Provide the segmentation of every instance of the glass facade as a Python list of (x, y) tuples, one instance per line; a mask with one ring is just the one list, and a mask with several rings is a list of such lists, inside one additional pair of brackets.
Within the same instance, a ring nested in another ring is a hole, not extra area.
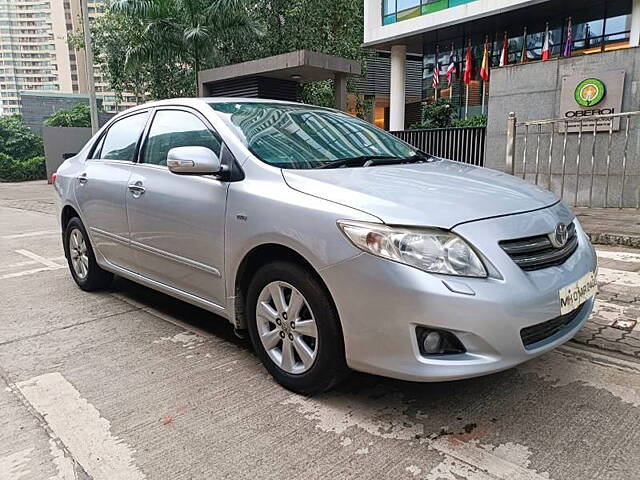
[(382, 20), (384, 25), (428, 14), (452, 7), (472, 2), (477, 0), (383, 0), (382, 11)]
[[(631, 27), (631, 0), (606, 0), (594, 1), (584, 0), (579, 3), (589, 8), (577, 8), (578, 2), (568, 2), (548, 8), (529, 7), (506, 14), (428, 33), (423, 35), (423, 101), (431, 101), (436, 97), (432, 84), (432, 76), (437, 57), (440, 67), (440, 86), (437, 96), (451, 98), (460, 116), (464, 116), (467, 89), (462, 79), (466, 46), (471, 44), (473, 60), (472, 80), (468, 90), (469, 117), (482, 114), (483, 93), (488, 96), (489, 82), (486, 86), (480, 77), (480, 70), (485, 39), (489, 41), (491, 68), (498, 68), (504, 40), (506, 33), (508, 49), (508, 61), (510, 65), (541, 60), (546, 24), (549, 24), (551, 44), (551, 58), (557, 58), (561, 56), (568, 37), (568, 18), (572, 21), (571, 36), (572, 40), (571, 51), (572, 56), (596, 53), (628, 47)], [(457, 72), (450, 90), (447, 85), (446, 74), (452, 49), (456, 60)], [(527, 31), (525, 40), (525, 27)]]

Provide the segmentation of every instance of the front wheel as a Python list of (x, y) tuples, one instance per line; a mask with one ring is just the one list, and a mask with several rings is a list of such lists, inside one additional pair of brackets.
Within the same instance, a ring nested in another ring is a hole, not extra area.
[(262, 362), (273, 377), (286, 388), (299, 393), (309, 395), (326, 391), (338, 383), (347, 372), (342, 335), (334, 305), (320, 281), (310, 272), (296, 264), (285, 262), (273, 262), (258, 270), (250, 283), (247, 296), (247, 321), (251, 341)]

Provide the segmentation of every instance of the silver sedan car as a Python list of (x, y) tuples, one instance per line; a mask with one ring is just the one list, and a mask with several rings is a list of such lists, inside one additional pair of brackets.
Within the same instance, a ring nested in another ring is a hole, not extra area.
[(64, 249), (74, 281), (84, 290), (107, 288), (114, 273), (208, 310), (230, 321), (238, 332), (247, 332), (259, 357), (276, 380), (290, 390), (310, 395), (333, 387), (350, 369), (414, 381), (440, 381), (466, 378), (503, 370), (535, 357), (569, 340), (587, 320), (594, 303), (597, 263), (593, 248), (573, 213), (551, 193), (503, 173), (431, 157), (366, 122), (334, 110), (294, 103), (228, 98), (170, 100), (139, 106), (118, 115), (99, 131), (77, 155), (64, 162), (55, 177)]

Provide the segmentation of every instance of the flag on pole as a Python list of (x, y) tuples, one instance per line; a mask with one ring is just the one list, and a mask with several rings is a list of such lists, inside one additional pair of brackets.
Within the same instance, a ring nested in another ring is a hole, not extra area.
[(454, 47), (452, 44), (452, 47), (449, 59), (449, 64), (447, 68), (446, 75), (448, 83), (448, 87), (451, 88), (453, 81), (454, 76), (457, 72), (456, 61), (456, 57), (454, 51)]
[(520, 63), (527, 63), (528, 61), (528, 56), (527, 33), (527, 29), (525, 26), (523, 36), (523, 42), (520, 60)]
[(472, 82), (473, 59), (472, 54), (472, 48), (470, 44), (467, 49), (465, 61), (464, 74), (463, 79), (465, 84), (468, 85)]
[(484, 82), (488, 82), (490, 75), (490, 56), (489, 51), (488, 36), (485, 40), (483, 55), (482, 63), (480, 73), (480, 75)]
[(504, 36), (503, 45), (501, 52), (499, 65), (502, 67), (507, 65), (509, 64), (508, 55), (508, 34), (505, 30)]
[(563, 53), (563, 56), (567, 57), (571, 57), (572, 47), (572, 21), (571, 17), (569, 17), (567, 31), (567, 37)]
[(543, 46), (542, 51), (542, 60), (545, 61), (549, 60), (551, 55), (551, 47), (550, 36), (549, 25), (547, 22), (546, 26)]
[(433, 88), (437, 90), (440, 86), (440, 65), (438, 59), (438, 55), (436, 52), (436, 60), (432, 77), (432, 84)]

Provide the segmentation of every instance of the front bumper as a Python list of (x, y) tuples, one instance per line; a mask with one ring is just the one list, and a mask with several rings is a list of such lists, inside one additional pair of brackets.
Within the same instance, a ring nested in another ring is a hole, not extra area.
[[(593, 299), (588, 300), (576, 318), (561, 331), (528, 349), (524, 347), (520, 334), (523, 328), (542, 323), (560, 315), (559, 290), (597, 268), (595, 252), (583, 230), (577, 225), (579, 244), (577, 251), (562, 265), (531, 272), (522, 271), (498, 246), (499, 240), (541, 234), (553, 230), (558, 221), (570, 222), (574, 217), (561, 203), (546, 210), (464, 224), (454, 230), (476, 246), (495, 268), (494, 274), (485, 279), (453, 277), (426, 273), (411, 267), (379, 258), (365, 253), (322, 271), (322, 276), (333, 296), (342, 322), (347, 363), (355, 370), (413, 381), (440, 381), (467, 378), (508, 369), (554, 348), (572, 338), (586, 321), (593, 308)], [(441, 356), (422, 356), (418, 347), (415, 331), (418, 326), (451, 331), (460, 339), (466, 350), (464, 354)]]

